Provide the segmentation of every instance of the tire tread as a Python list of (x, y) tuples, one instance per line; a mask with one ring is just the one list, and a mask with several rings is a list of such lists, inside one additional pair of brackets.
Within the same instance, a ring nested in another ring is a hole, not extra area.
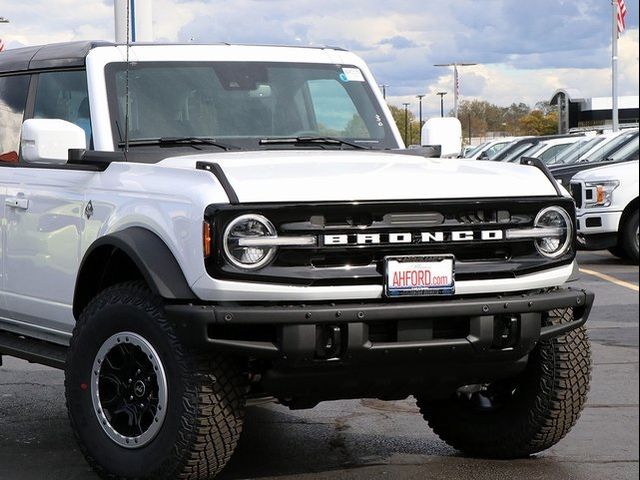
[[(463, 424), (456, 416), (452, 406), (455, 402), (434, 402), (418, 398), (418, 405), (423, 416), (435, 433), (445, 442), (466, 454), (476, 457), (506, 459), (525, 457), (550, 448), (566, 436), (578, 419), (586, 402), (591, 376), (591, 358), (590, 345), (585, 327), (581, 326), (559, 337), (540, 343), (537, 349), (540, 356), (540, 379), (532, 406), (517, 422), (504, 421), (492, 426), (493, 435), (483, 439), (473, 421)], [(572, 320), (573, 313), (571, 309), (550, 311), (548, 321), (552, 324), (566, 323)]]
[[(76, 341), (90, 325), (89, 319), (99, 311), (110, 305), (127, 305), (143, 309), (167, 337), (179, 361), (179, 368), (185, 384), (185, 393), (182, 401), (183, 411), (179, 435), (171, 451), (171, 456), (163, 462), (163, 468), (156, 472), (149, 472), (149, 479), (174, 478), (182, 480), (203, 480), (215, 477), (229, 461), (237, 445), (243, 427), (245, 382), (239, 367), (232, 359), (222, 355), (196, 354), (189, 352), (182, 346), (169, 322), (164, 318), (162, 300), (152, 294), (142, 282), (126, 282), (105, 289), (87, 305), (75, 326), (68, 353), (67, 370), (75, 356), (77, 345)], [(70, 411), (69, 418), (79, 447), (89, 464), (103, 479), (116, 480), (131, 478), (115, 475), (96, 461), (83, 443), (78, 433), (79, 426)], [(70, 391), (65, 379), (65, 390)]]

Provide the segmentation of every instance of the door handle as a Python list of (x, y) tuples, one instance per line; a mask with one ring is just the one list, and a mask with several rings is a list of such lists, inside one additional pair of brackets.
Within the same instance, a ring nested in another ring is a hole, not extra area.
[(27, 198), (19, 197), (7, 197), (5, 200), (5, 205), (11, 208), (19, 209), (23, 210), (27, 210), (29, 206), (29, 201)]

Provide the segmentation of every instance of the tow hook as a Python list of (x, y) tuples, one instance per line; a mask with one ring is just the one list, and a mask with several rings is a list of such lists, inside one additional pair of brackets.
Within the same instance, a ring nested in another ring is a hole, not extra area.
[(316, 325), (316, 351), (315, 353), (316, 359), (327, 360), (335, 359), (339, 358), (342, 353), (343, 341), (343, 335), (342, 328), (337, 325)]
[(520, 315), (499, 315), (494, 318), (494, 332), (492, 346), (493, 349), (503, 350), (505, 349), (514, 348), (518, 342), (520, 334)]

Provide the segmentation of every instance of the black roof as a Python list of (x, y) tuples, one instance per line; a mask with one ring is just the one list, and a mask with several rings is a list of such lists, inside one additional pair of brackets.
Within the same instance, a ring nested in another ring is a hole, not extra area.
[[(43, 69), (73, 67), (84, 67), (87, 54), (94, 48), (104, 46), (116, 46), (116, 43), (104, 41), (78, 41), (12, 49), (0, 53), (0, 74), (14, 72)], [(330, 49), (337, 50), (344, 50), (338, 47), (318, 46), (292, 46), (298, 48)], [(286, 46), (284, 45), (262, 45), (266, 46)], [(221, 45), (231, 45), (226, 42)], [(145, 43), (138, 43), (139, 46)]]
[(80, 42), (74, 42), (60, 43), (6, 50), (0, 54), (0, 73), (17, 72), (30, 70), (67, 67), (79, 67), (84, 66), (86, 57), (90, 50), (99, 46), (106, 46), (115, 45), (114, 43), (99, 41), (84, 41)]

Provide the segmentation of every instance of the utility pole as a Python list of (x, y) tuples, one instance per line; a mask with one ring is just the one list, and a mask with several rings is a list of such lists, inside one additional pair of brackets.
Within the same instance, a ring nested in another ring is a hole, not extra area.
[(427, 95), (421, 94), (416, 96), (417, 99), (418, 97), (419, 103), (419, 119), (420, 131), (422, 130), (423, 124), (423, 98)]
[(477, 65), (477, 63), (450, 63), (446, 64), (436, 64), (433, 66), (440, 67), (449, 67), (453, 66), (454, 92), (454, 115), (457, 119), (458, 115), (458, 100), (460, 88), (459, 76), (458, 71), (458, 67), (473, 66)]
[(439, 95), (440, 97), (440, 110), (441, 116), (443, 119), (444, 115), (444, 96), (448, 93), (446, 92), (439, 92), (435, 95)]
[(390, 86), (385, 84), (382, 84), (378, 86), (382, 89), (383, 96), (383, 100), (384, 98), (386, 101), (387, 95), (387, 88), (391, 87)]
[(405, 114), (405, 132), (404, 139), (405, 147), (409, 147), (408, 139), (409, 131), (408, 112), (408, 108), (410, 104), (411, 103), (403, 103)]

